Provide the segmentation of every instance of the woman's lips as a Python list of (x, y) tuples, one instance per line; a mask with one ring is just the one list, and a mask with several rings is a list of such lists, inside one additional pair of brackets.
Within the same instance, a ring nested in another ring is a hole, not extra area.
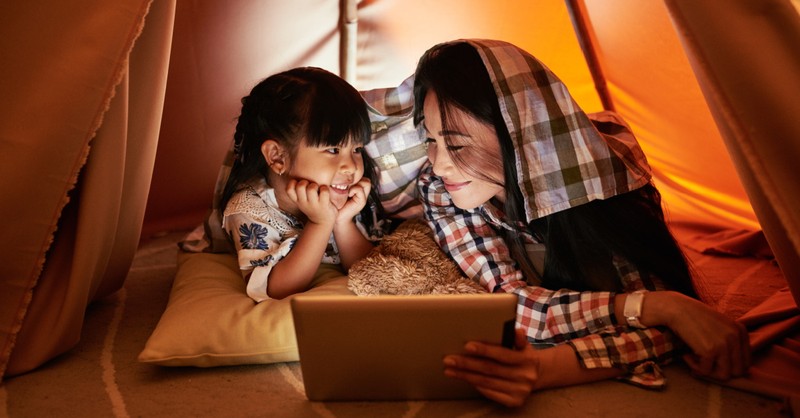
[(444, 182), (445, 188), (448, 192), (454, 192), (459, 190), (469, 185), (471, 182), (468, 181), (466, 182), (453, 183), (449, 182)]

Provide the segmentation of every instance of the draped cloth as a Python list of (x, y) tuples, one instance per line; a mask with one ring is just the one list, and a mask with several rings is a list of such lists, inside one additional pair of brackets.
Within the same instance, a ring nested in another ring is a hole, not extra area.
[(77, 2), (4, 2), (0, 8), (0, 54), (4, 58), (0, 71), (0, 154), (4, 160), (0, 167), (0, 215), (5, 221), (0, 233), (0, 376), (17, 374), (32, 370), (51, 358), (70, 349), (79, 341), (86, 305), (121, 288), (137, 247), (153, 168), (163, 106), (175, 8), (175, 1), (123, 0), (110, 3), (98, 0), (81, 0)]
[(478, 51), (491, 79), (507, 129), (514, 145), (515, 162), (519, 186), (522, 191), (526, 221), (530, 221), (598, 199), (605, 199), (637, 189), (649, 183), (651, 178), (651, 170), (644, 154), (632, 135), (623, 135), (630, 131), (619, 127), (623, 134), (602, 136), (574, 100), (561, 80), (540, 61), (522, 49), (503, 41), (474, 39), (466, 41)]
[(800, 89), (800, 16), (797, 7), (787, 0), (715, 0), (699, 2), (688, 0), (667, 0), (666, 4), (700, 86), (768, 242), (789, 286), (739, 319), (749, 327), (755, 359), (748, 379), (737, 379), (727, 384), (777, 396), (792, 398), (796, 405), (800, 395), (800, 313), (797, 307), (800, 299), (800, 184), (797, 180), (797, 163), (800, 159), (800, 124), (796, 116), (800, 111), (797, 93)]

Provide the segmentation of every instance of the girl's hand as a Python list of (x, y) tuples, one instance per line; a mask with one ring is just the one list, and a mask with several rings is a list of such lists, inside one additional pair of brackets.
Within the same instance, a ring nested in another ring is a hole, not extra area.
[(344, 205), (339, 210), (336, 218), (336, 222), (351, 222), (353, 218), (363, 209), (366, 204), (371, 188), (371, 184), (368, 178), (363, 177), (363, 178), (349, 189), (349, 194), (348, 199)]
[(304, 180), (291, 179), (287, 182), (286, 191), (288, 196), (292, 202), (296, 204), (299, 210), (308, 217), (308, 222), (324, 225), (333, 225), (337, 217), (337, 210), (330, 200), (330, 193), (327, 186), (321, 186), (315, 183)]
[(666, 316), (663, 323), (676, 333), (691, 349), (693, 353), (683, 356), (685, 360), (695, 374), (719, 380), (724, 380), (745, 374), (751, 362), (751, 356), (748, 333), (743, 325), (732, 320), (702, 302), (676, 292), (651, 292), (645, 297), (651, 299), (652, 304), (646, 304), (644, 309), (657, 309)]
[(449, 355), (444, 358), (445, 370), (445, 375), (463, 380), (471, 384), (481, 393), (488, 398), (509, 407), (516, 407), (521, 406), (532, 392), (539, 378), (540, 370), (540, 359), (536, 351), (528, 342), (524, 330), (517, 328), (515, 335), (515, 350), (496, 345), (491, 345), (473, 341), (465, 345), (466, 355)]

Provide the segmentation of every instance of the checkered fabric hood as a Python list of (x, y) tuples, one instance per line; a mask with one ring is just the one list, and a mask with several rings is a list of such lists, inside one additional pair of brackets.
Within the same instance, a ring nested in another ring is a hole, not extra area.
[(493, 40), (470, 39), (453, 42), (465, 42), (475, 47), (487, 69), (497, 95), (501, 111), (515, 148), (515, 160), (519, 185), (525, 198), (524, 202), (527, 222), (597, 199), (604, 199), (642, 187), (650, 181), (652, 171), (642, 151), (627, 125), (619, 125), (627, 132), (618, 132), (612, 135), (601, 134), (575, 102), (563, 82), (541, 62), (525, 51), (509, 43)]

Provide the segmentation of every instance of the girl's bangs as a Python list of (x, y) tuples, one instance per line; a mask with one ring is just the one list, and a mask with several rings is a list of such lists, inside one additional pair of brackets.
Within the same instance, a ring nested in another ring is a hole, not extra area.
[(363, 145), (369, 142), (371, 134), (371, 125), (366, 111), (366, 105), (360, 95), (354, 91), (350, 94), (341, 91), (334, 94), (320, 94), (309, 102), (305, 135), (308, 146), (338, 146), (348, 144), (352, 142)]

